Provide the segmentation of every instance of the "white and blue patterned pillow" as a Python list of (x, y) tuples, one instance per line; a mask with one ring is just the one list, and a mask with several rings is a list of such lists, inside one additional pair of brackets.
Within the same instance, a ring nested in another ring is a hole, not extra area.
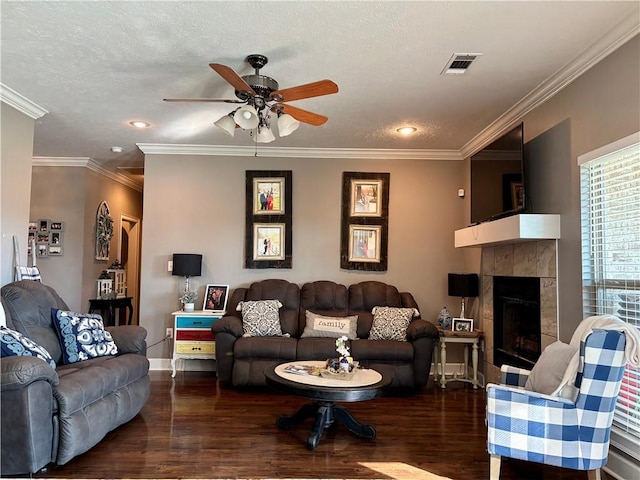
[(373, 322), (369, 338), (371, 340), (384, 340), (407, 341), (406, 330), (413, 318), (419, 316), (418, 310), (414, 308), (402, 308), (377, 306), (372, 309), (373, 317)]
[(16, 356), (34, 356), (41, 359), (49, 364), (52, 368), (56, 369), (56, 364), (47, 350), (43, 347), (21, 333), (8, 328), (4, 326), (0, 326), (0, 345), (1, 357)]
[(64, 363), (68, 364), (102, 356), (112, 356), (118, 353), (117, 347), (110, 333), (104, 329), (102, 318), (99, 314), (81, 314), (52, 308), (52, 318), (60, 341)]
[(280, 323), (279, 310), (282, 306), (281, 302), (277, 300), (261, 300), (259, 301), (243, 301), (238, 303), (237, 310), (242, 312), (244, 336), (252, 336), (256, 337), (271, 336), (283, 336)]

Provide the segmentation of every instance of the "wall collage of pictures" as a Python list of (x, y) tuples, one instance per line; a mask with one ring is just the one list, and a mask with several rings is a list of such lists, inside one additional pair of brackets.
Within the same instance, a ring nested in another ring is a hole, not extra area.
[(35, 248), (37, 257), (59, 256), (63, 255), (63, 246), (64, 222), (54, 220), (43, 219), (29, 222), (28, 235), (28, 256), (32, 255), (32, 249)]
[[(369, 173), (343, 172), (342, 186), (343, 192), (342, 202), (340, 267), (347, 270), (387, 271), (389, 185), (390, 173)], [(246, 187), (245, 268), (255, 269), (268, 268), (292, 268), (292, 171), (246, 171)]]

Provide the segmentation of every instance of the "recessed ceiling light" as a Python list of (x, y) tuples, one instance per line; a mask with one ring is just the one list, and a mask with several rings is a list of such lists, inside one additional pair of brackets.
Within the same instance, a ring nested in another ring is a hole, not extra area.
[(112, 148), (111, 146), (111, 151), (115, 153), (121, 153), (123, 150), (123, 148), (118, 146), (113, 146)]
[(132, 121), (128, 123), (137, 128), (146, 128), (150, 126), (150, 124), (146, 122), (142, 121)]
[(395, 130), (399, 133), (406, 136), (415, 133), (417, 130), (417, 128), (413, 127), (402, 127)]

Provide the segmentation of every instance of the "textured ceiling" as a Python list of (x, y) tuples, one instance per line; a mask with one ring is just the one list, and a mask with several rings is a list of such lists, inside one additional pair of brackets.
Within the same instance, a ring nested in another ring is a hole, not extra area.
[[(212, 62), (228, 65), (241, 75), (253, 72), (244, 59), (251, 52), (269, 56), (269, 64), (260, 72), (275, 78), (282, 89), (327, 78), (339, 84), (339, 94), (291, 102), (295, 106), (330, 117), (321, 128), (303, 124), (296, 132), (269, 145), (280, 147), (387, 149), (462, 149), (490, 125), (621, 24), (639, 23), (639, 2), (435, 2), (241, 2), (50, 1), (1, 2), (1, 83), (50, 112), (36, 121), (34, 155), (50, 157), (88, 157), (104, 165), (141, 165), (143, 156), (135, 143), (254, 146), (248, 132), (237, 132), (233, 139), (212, 124), (234, 106), (208, 103), (165, 103), (163, 97), (233, 97), (233, 89), (207, 65)], [(483, 53), (464, 76), (440, 75), (453, 53)], [(409, 138), (399, 138), (394, 130), (405, 123), (416, 126), (419, 133)], [(127, 126), (129, 121), (138, 119), (151, 123), (151, 128), (141, 131)], [(123, 146), (123, 153), (111, 153), (110, 146)]]

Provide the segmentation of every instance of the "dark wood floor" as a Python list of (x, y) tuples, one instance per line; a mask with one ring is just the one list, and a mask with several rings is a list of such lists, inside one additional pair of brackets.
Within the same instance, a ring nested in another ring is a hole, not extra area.
[[(347, 405), (359, 421), (376, 425), (377, 437), (374, 441), (358, 439), (341, 425), (334, 425), (326, 431), (318, 447), (313, 452), (306, 449), (306, 439), (312, 424), (311, 420), (288, 431), (279, 431), (275, 424), (278, 415), (294, 413), (306, 400), (282, 395), (266, 390), (241, 391), (220, 387), (212, 373), (180, 372), (173, 381), (168, 372), (152, 372), (152, 390), (149, 402), (135, 419), (111, 433), (96, 447), (62, 467), (53, 467), (35, 476), (39, 478), (161, 478), (344, 479), (488, 479), (488, 456), (486, 452), (485, 400), (484, 390), (473, 390), (469, 384), (453, 383), (444, 391), (431, 385), (420, 394), (408, 397), (388, 397)], [(501, 480), (525, 479), (586, 480), (586, 473), (522, 462), (503, 460)]]

